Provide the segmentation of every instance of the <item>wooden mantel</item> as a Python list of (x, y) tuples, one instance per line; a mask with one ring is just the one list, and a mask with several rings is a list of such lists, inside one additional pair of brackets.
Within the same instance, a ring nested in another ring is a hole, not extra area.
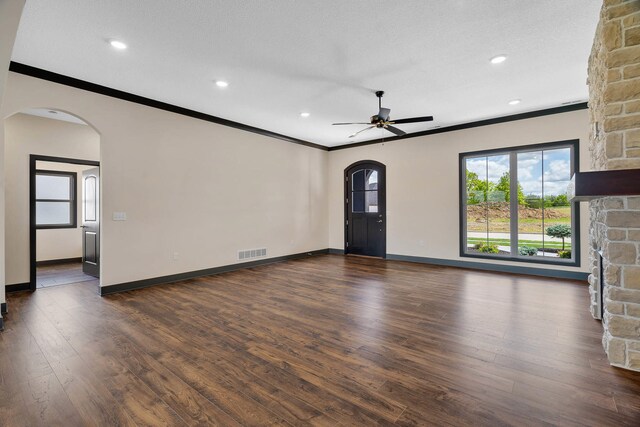
[(640, 195), (640, 169), (625, 169), (623, 170), (612, 170), (588, 172), (579, 172), (575, 173), (571, 180), (567, 193), (568, 197), (571, 201), (588, 201), (597, 198), (615, 196), (629, 196)]

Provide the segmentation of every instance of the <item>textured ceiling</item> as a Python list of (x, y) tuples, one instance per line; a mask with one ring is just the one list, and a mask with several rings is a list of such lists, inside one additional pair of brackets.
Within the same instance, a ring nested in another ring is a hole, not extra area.
[[(501, 0), (326, 1), (260, 0), (108, 0), (27, 0), (13, 55), (14, 61), (312, 142), (331, 146), (394, 135), (376, 128), (353, 139), (346, 138), (360, 126), (331, 126), (332, 122), (365, 121), (378, 110), (374, 90), (386, 90), (382, 105), (391, 108), (391, 118), (433, 115), (435, 122), (397, 126), (411, 132), (563, 105), (587, 99), (586, 75), (587, 61), (599, 13), (601, 0), (549, 0), (527, 1)], [(129, 48), (119, 52), (106, 43), (110, 38), (124, 41)], [(504, 53), (509, 59), (500, 65), (490, 65), (489, 58)], [(219, 79), (229, 81), (229, 87), (220, 90), (213, 82)], [(523, 101), (514, 107), (506, 103), (516, 98)], [(299, 117), (302, 111), (311, 113), (309, 118)]]

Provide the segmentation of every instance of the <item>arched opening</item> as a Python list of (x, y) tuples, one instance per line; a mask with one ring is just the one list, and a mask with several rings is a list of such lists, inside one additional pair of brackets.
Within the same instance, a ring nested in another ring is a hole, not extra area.
[(384, 164), (375, 161), (367, 160), (354, 163), (345, 169), (345, 254), (351, 254), (386, 258), (386, 168)]
[(4, 118), (5, 198), (5, 277), (6, 291), (32, 290), (52, 286), (83, 283), (87, 286), (99, 287), (100, 205), (99, 165), (100, 157), (100, 134), (92, 125), (78, 115), (55, 108), (26, 108)]

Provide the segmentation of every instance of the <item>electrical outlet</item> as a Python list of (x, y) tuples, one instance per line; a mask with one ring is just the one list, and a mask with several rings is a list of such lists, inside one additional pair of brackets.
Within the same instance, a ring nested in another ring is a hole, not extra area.
[(179, 260), (179, 253), (177, 252), (173, 252), (173, 260)]

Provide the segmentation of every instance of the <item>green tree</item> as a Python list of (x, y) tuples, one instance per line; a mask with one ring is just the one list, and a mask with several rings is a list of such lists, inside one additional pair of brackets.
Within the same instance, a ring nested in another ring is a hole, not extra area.
[[(510, 174), (507, 170), (500, 178), (498, 182), (495, 187), (495, 190), (505, 193), (505, 201), (510, 202)], [(517, 186), (518, 204), (523, 206), (525, 203), (525, 196), (521, 184), (518, 182)]]
[(467, 168), (466, 173), (466, 182), (467, 204), (470, 205), (474, 205), (480, 203), (479, 198), (474, 189), (477, 181), (479, 181), (477, 173), (470, 172)]
[(543, 206), (542, 198), (537, 195), (531, 194), (527, 196), (526, 195), (525, 204), (526, 206), (530, 208), (539, 209)]
[(489, 183), (485, 180), (479, 179), (477, 174), (466, 169), (466, 176), (467, 202), (470, 205), (488, 201), (488, 192), (491, 191), (494, 185), (493, 183)]
[(546, 230), (546, 234), (551, 237), (558, 238), (562, 238), (562, 250), (565, 251), (565, 238), (570, 237), (572, 233), (571, 231), (571, 227), (565, 224), (559, 224), (548, 227)]
[(566, 194), (561, 194), (557, 196), (556, 196), (553, 201), (553, 206), (556, 207), (566, 206), (570, 206), (570, 203)]

